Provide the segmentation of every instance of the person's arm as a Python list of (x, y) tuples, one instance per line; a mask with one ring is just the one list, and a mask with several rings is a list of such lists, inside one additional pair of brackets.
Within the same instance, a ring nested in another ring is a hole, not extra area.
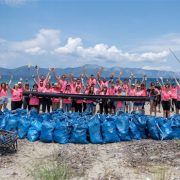
[(37, 66), (35, 66), (37, 76), (38, 80), (40, 79), (39, 72), (39, 67)]
[(162, 86), (164, 86), (163, 77), (159, 77), (160, 81), (161, 79)]
[(119, 81), (120, 81), (123, 74), (123, 72), (121, 70), (118, 77)]
[(180, 85), (175, 76), (174, 77), (176, 84), (177, 85), (179, 86)]
[(60, 82), (60, 78), (57, 76), (55, 68), (53, 68), (52, 71), (57, 82), (59, 83)]
[(46, 82), (49, 80), (50, 76), (51, 69), (49, 68), (47, 75), (45, 79)]

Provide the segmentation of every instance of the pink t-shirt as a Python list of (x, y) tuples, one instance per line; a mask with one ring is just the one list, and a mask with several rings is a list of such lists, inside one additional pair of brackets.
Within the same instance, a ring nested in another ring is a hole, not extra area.
[(177, 89), (173, 87), (171, 87), (172, 100), (173, 99), (177, 99)]
[(30, 97), (29, 105), (39, 105), (39, 98), (35, 96), (31, 96), (33, 97)]
[(104, 86), (108, 87), (109, 83), (108, 81), (104, 82), (101, 80), (99, 82), (100, 88), (101, 90)]
[(115, 88), (110, 87), (108, 90), (108, 94), (111, 95), (115, 95)]
[[(95, 101), (92, 100), (86, 100), (86, 103), (91, 103)], [(87, 94), (88, 96), (89, 90), (85, 90), (85, 94)]]
[(60, 83), (62, 87), (61, 88), (62, 92), (64, 92), (66, 88), (67, 82), (66, 80), (59, 80), (59, 85)]
[[(38, 79), (38, 85), (39, 89), (40, 87), (43, 88), (46, 86), (47, 80), (48, 79), (43, 80), (43, 81), (40, 79)], [(41, 83), (39, 82), (43, 82), (43, 83), (42, 87), (40, 85)], [(40, 91), (39, 90), (39, 92), (40, 92)], [(41, 92), (42, 92), (42, 91), (41, 90)]]
[(11, 92), (12, 97), (11, 95), (12, 101), (21, 101), (22, 99), (22, 93), (23, 92), (19, 91), (19, 88), (18, 90), (14, 89), (12, 89)]
[[(51, 92), (56, 94), (61, 92), (59, 91), (61, 90), (54, 88), (53, 88), (52, 87)], [(52, 102), (55, 103), (59, 103), (60, 102), (60, 98), (52, 98)]]
[(161, 97), (163, 101), (167, 101), (171, 100), (172, 94), (170, 93), (172, 92), (168, 90), (168, 91), (164, 88), (162, 88), (161, 95)]
[(51, 93), (52, 92), (52, 88), (44, 88), (43, 92), (47, 93)]
[(129, 92), (129, 96), (136, 96), (136, 92), (135, 87), (134, 89), (130, 89)]
[[(66, 104), (71, 104), (72, 102), (72, 100), (70, 99), (63, 99), (63, 103)], [(62, 93), (68, 94), (72, 94), (71, 90), (69, 91), (66, 90)]]
[(96, 79), (95, 78), (93, 79), (89, 78), (88, 81), (88, 85), (91, 86), (93, 84), (97, 85), (96, 84)]
[(8, 96), (8, 90), (7, 89), (5, 90), (6, 89), (1, 89), (0, 93), (0, 97), (4, 97)]

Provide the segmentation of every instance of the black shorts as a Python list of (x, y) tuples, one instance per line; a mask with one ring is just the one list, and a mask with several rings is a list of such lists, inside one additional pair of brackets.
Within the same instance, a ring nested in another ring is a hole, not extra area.
[(176, 101), (176, 108), (179, 109), (180, 109), (180, 101)]
[(170, 101), (162, 101), (162, 106), (164, 111), (170, 111), (170, 105), (171, 105)]

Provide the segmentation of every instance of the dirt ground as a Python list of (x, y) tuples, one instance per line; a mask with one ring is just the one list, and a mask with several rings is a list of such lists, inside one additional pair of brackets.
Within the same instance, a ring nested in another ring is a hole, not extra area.
[(56, 161), (65, 161), (72, 170), (73, 175), (71, 179), (94, 179), (102, 180), (106, 179), (139, 180), (180, 180), (180, 140), (172, 141), (162, 141), (146, 140), (116, 143), (99, 145), (87, 144), (88, 145), (70, 144), (63, 145), (52, 143), (46, 143), (38, 142), (31, 143), (26, 140), (18, 140), (18, 149), (17, 153), (0, 156), (0, 179), (3, 180), (7, 179), (10, 180), (22, 180), (26, 179), (28, 180), (33, 179), (29, 170), (32, 168), (35, 163), (46, 161), (47, 162), (55, 158)]

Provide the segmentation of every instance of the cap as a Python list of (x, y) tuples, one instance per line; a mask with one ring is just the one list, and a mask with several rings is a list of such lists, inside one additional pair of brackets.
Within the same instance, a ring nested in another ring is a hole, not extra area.
[(22, 82), (18, 82), (18, 84), (22, 84)]

